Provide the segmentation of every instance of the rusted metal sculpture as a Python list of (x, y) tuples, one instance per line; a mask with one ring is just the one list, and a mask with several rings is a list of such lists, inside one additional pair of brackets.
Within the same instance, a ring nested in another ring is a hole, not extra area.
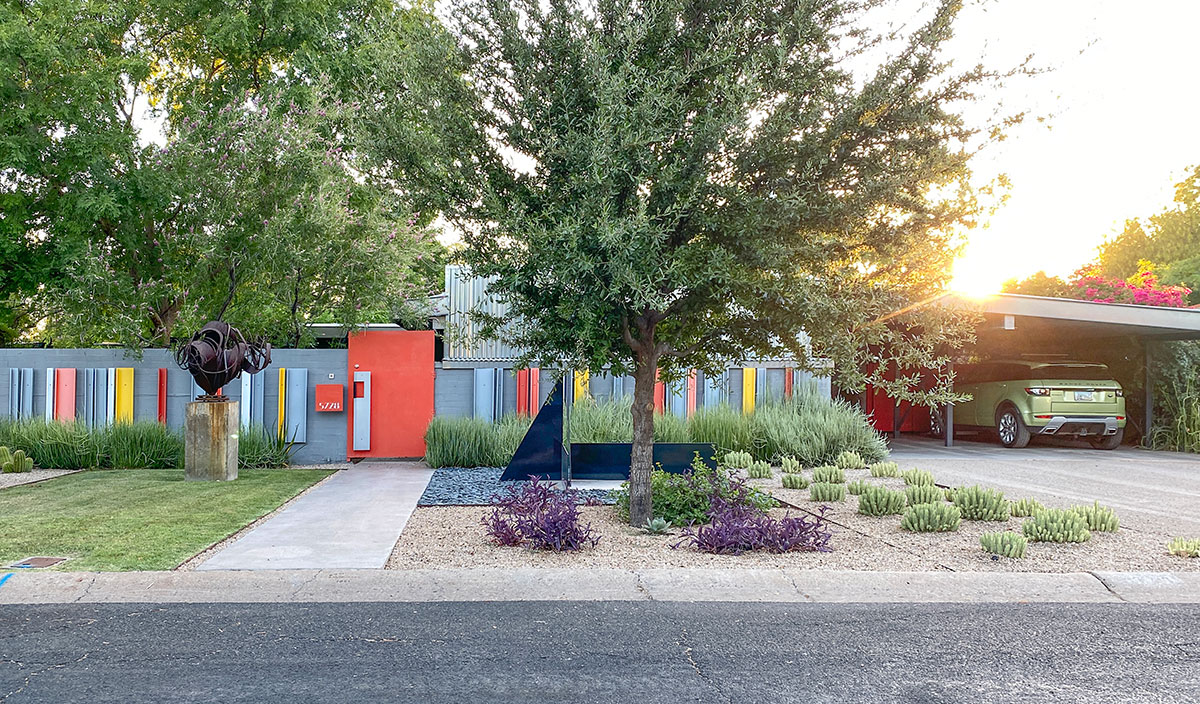
[(203, 401), (224, 401), (225, 397), (216, 393), (235, 379), (243, 372), (256, 373), (267, 367), (271, 360), (271, 347), (269, 343), (259, 342), (248, 343), (239, 330), (224, 322), (214, 321), (207, 324), (186, 343), (177, 348), (174, 358), (181, 368), (191, 373), (197, 384), (207, 394), (196, 399)]

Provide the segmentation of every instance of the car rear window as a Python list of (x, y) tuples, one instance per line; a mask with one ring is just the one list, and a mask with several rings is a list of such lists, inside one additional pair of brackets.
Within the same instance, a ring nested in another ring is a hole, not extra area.
[(1040, 379), (1088, 380), (1099, 379), (1108, 379), (1110, 375), (1106, 365), (1098, 364), (1047, 364), (1034, 367), (1029, 370), (1030, 376), (1027, 378)]

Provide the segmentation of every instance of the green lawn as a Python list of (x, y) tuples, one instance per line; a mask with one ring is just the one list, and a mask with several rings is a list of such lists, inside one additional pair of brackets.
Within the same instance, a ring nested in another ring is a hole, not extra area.
[(32, 555), (72, 557), (60, 567), (66, 570), (168, 570), (271, 510), (329, 474), (329, 470), (280, 470), (241, 470), (236, 482), (185, 482), (183, 470), (93, 470), (70, 475), (35, 484), (0, 490), (0, 567)]

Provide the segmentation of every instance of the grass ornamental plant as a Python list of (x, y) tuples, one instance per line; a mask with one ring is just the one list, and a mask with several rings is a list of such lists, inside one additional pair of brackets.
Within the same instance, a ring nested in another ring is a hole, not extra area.
[(808, 481), (802, 474), (796, 473), (788, 473), (781, 476), (782, 486), (787, 489), (801, 490), (806, 488), (810, 485)]
[(793, 457), (789, 456), (784, 456), (780, 458), (780, 468), (782, 473), (801, 473), (801, 463)]
[(1200, 557), (1200, 538), (1196, 538), (1190, 539), (1182, 537), (1176, 537), (1167, 543), (1166, 549), (1169, 554), (1180, 557), (1187, 558), (1196, 558)]
[(1009, 503), (1005, 499), (1003, 493), (997, 490), (984, 488), (979, 486), (970, 486), (957, 489), (952, 502), (960, 509), (963, 518), (967, 520), (990, 521), (1005, 521), (1009, 519), (1010, 513)]
[(952, 504), (940, 503), (922, 503), (908, 508), (904, 513), (901, 522), (901, 528), (911, 532), (949, 532), (958, 530), (962, 518), (960, 510)]
[(810, 486), (810, 500), (820, 502), (842, 502), (845, 498), (845, 485), (840, 483), (819, 483), (814, 481)]
[(1022, 533), (1028, 539), (1036, 542), (1079, 543), (1087, 542), (1091, 537), (1085, 518), (1075, 511), (1060, 509), (1047, 509), (1025, 520), (1022, 525)]
[(842, 469), (860, 469), (868, 467), (862, 457), (858, 452), (852, 451), (844, 451), (837, 456), (834, 462), (836, 466)]
[(770, 466), (766, 461), (754, 461), (747, 468), (747, 476), (752, 479), (770, 479), (774, 476)]
[(944, 495), (942, 490), (932, 485), (913, 485), (905, 487), (904, 494), (906, 499), (907, 505), (912, 506), (923, 504), (941, 503), (944, 499)]
[(1024, 558), (1027, 546), (1027, 540), (1025, 536), (1011, 531), (986, 532), (980, 536), (980, 543), (983, 550), (996, 555), (1017, 559)]
[(1045, 506), (1036, 500), (1031, 498), (1024, 498), (1019, 500), (1010, 502), (1010, 515), (1016, 517), (1029, 517), (1034, 515), (1040, 511), (1045, 510)]
[(900, 477), (900, 471), (897, 462), (888, 461), (883, 462), (877, 462), (869, 465), (870, 475), (875, 478), (896, 477)]
[(504, 493), (494, 499), (491, 512), (480, 519), (494, 543), (501, 546), (514, 546), (523, 545), (536, 550), (547, 550), (557, 552), (581, 550), (586, 547), (594, 547), (600, 539), (592, 530), (590, 524), (581, 526), (578, 493), (573, 491), (560, 491), (551, 483), (532, 477), (529, 482), (507, 487)]
[(911, 469), (899, 474), (907, 486), (926, 485), (932, 486), (936, 483), (933, 474), (929, 471), (917, 469)]
[(880, 486), (870, 486), (858, 496), (858, 513), (871, 516), (899, 515), (903, 512), (905, 505), (905, 497), (903, 493)]
[(814, 468), (812, 472), (813, 482), (822, 483), (830, 483), (839, 484), (844, 483), (845, 479), (844, 471), (841, 468), (833, 466), (822, 466)]
[(1083, 517), (1090, 531), (1105, 532), (1116, 532), (1119, 528), (1119, 520), (1112, 508), (1100, 505), (1097, 500), (1093, 505), (1079, 505), (1068, 509)]

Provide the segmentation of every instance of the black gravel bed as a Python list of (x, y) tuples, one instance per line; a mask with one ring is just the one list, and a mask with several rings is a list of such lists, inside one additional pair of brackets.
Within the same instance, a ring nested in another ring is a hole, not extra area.
[[(418, 506), (451, 506), (490, 505), (493, 497), (503, 492), (507, 486), (515, 485), (522, 482), (499, 482), (504, 469), (498, 468), (441, 468), (435, 470), (423, 494), (418, 502)], [(576, 490), (582, 498), (609, 505), (614, 504), (616, 500), (608, 490)]]

